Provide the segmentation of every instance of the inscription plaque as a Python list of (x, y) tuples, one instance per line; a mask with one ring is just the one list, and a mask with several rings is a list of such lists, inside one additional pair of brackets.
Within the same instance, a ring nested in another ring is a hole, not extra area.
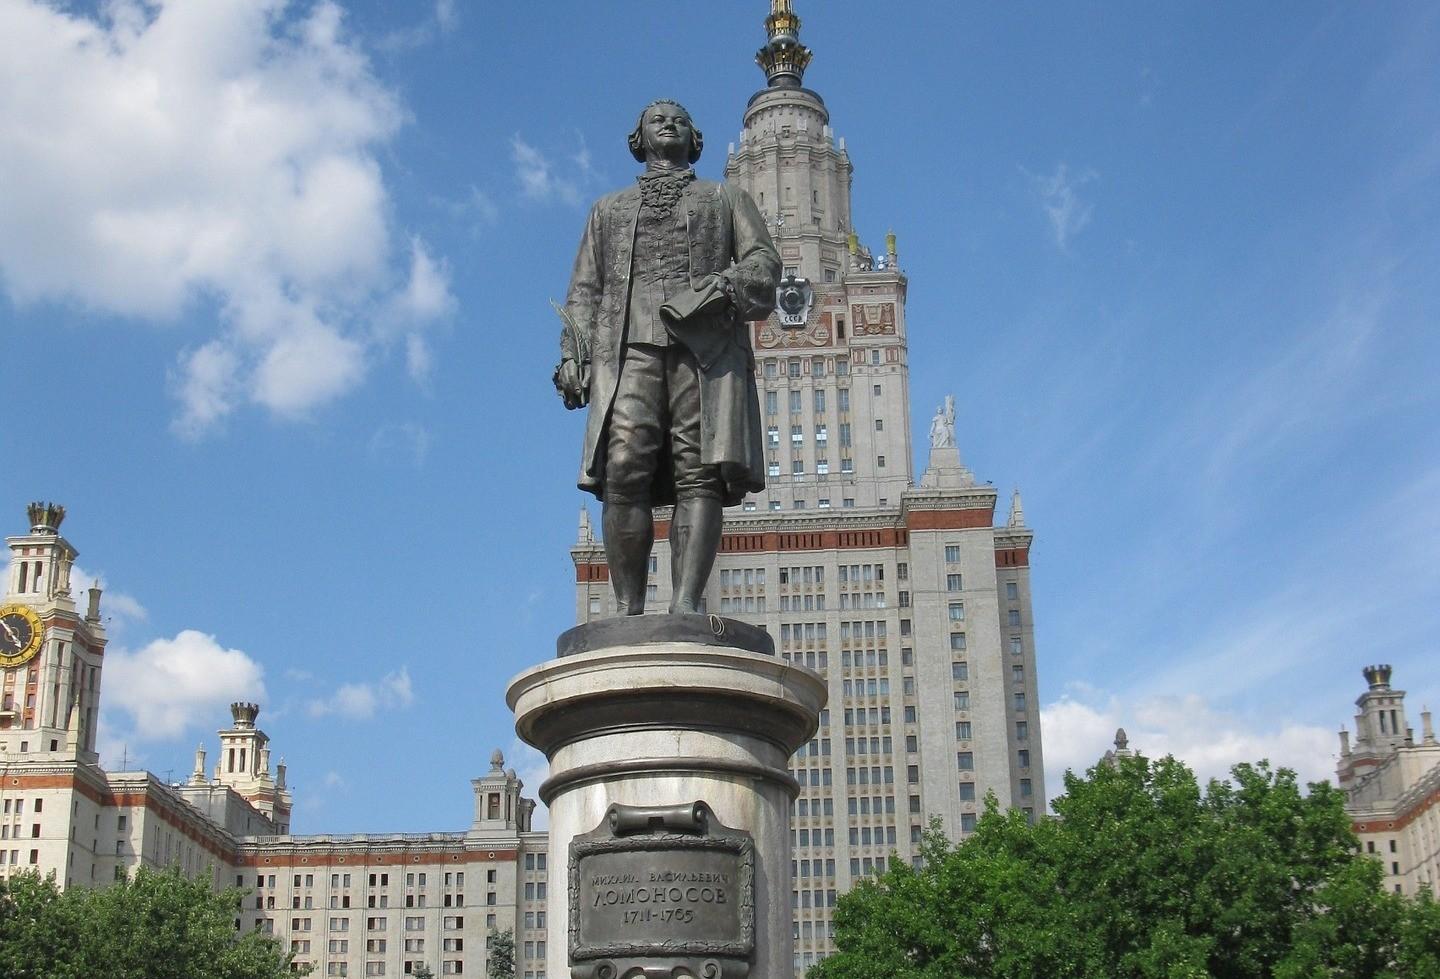
[(572, 979), (626, 979), (653, 976), (693, 976), (697, 979), (738, 979), (748, 975), (754, 951), (754, 846), (750, 834), (721, 825), (703, 800), (670, 808), (612, 805), (595, 831), (571, 840), (569, 852), (569, 954)]

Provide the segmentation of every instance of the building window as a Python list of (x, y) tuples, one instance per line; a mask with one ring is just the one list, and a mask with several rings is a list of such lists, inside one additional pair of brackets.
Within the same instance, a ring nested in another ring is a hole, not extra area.
[(1016, 728), (1016, 738), (1021, 741), (1028, 740), (1028, 721), (1017, 721), (1015, 726)]
[(884, 430), (884, 423), (883, 419), (875, 419), (875, 431), (879, 432)]
[(778, 426), (769, 426), (767, 430), (767, 442), (770, 447), (774, 448), (779, 446), (779, 430)]
[(876, 383), (873, 387), (873, 395), (879, 397), (882, 393), (882, 386)]
[(950, 648), (955, 651), (963, 651), (967, 649), (966, 634), (962, 632), (950, 633)]
[(1020, 768), (1030, 768), (1030, 753), (1028, 749), (1019, 749), (1017, 757), (1017, 763)]
[(801, 375), (801, 365), (800, 360), (792, 359), (787, 362), (787, 373), (790, 378), (799, 378)]
[(1008, 600), (1018, 600), (1018, 586), (1016, 582), (1006, 582), (1006, 596)]
[(952, 662), (952, 679), (958, 681), (963, 681), (968, 680), (968, 663), (963, 661)]
[(959, 785), (959, 799), (963, 802), (971, 802), (975, 801), (975, 784), (972, 782), (961, 782)]
[(1032, 780), (1028, 778), (1022, 778), (1020, 781), (1020, 794), (1022, 798), (1029, 798), (1033, 796)]
[(947, 563), (958, 563), (960, 560), (960, 549), (959, 545), (945, 545), (944, 558)]
[(802, 426), (792, 424), (790, 434), (792, 446), (798, 446), (803, 445), (804, 439)]
[(766, 411), (767, 415), (773, 415), (778, 414), (778, 392), (774, 391), (766, 391)]
[(958, 592), (963, 590), (963, 579), (961, 574), (950, 574), (946, 576), (946, 583), (947, 591), (952, 592)]
[(1010, 636), (1009, 643), (1010, 652), (1015, 655), (1019, 655), (1023, 653), (1023, 644), (1021, 636)]
[(964, 771), (974, 771), (974, 759), (973, 752), (967, 751), (957, 752), (957, 765), (959, 770)]
[(976, 814), (972, 813), (961, 813), (961, 832), (973, 832), (976, 827)]
[(1018, 711), (1026, 711), (1026, 698), (1024, 692), (1015, 692), (1013, 695), (1014, 709)]
[(953, 693), (954, 709), (959, 710), (969, 710), (969, 700), (968, 691), (956, 691)]
[(1012, 627), (1016, 627), (1020, 626), (1020, 612), (1014, 609), (1008, 610), (1008, 625)]
[(776, 461), (771, 461), (768, 465), (767, 472), (770, 477), (778, 477), (780, 474), (780, 464)]
[(1012, 682), (1024, 682), (1024, 667), (1019, 664), (1014, 664), (1012, 667)]
[(802, 410), (802, 392), (798, 390), (792, 390), (789, 395), (789, 409), (792, 414), (799, 414)]
[(968, 721), (956, 721), (956, 740), (967, 741), (972, 739), (972, 722)]
[(885, 455), (881, 455), (877, 457), (877, 468), (885, 468)]
[(951, 602), (948, 606), (948, 612), (950, 621), (955, 622), (960, 622), (964, 621), (964, 607), (962, 602)]
[[(836, 362), (836, 374), (842, 376), (848, 375), (849, 361), (847, 357), (837, 357)], [(838, 322), (839, 335), (843, 340), (844, 332), (844, 319), (840, 318)]]

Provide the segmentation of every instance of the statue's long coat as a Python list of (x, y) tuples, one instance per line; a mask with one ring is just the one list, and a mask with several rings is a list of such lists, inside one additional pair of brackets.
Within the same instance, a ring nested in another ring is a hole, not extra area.
[[(737, 504), (746, 493), (764, 489), (762, 431), (748, 322), (765, 318), (772, 311), (781, 269), (779, 257), (756, 205), (745, 191), (728, 184), (694, 179), (676, 207), (684, 213), (689, 241), (691, 285), (702, 290), (717, 274), (731, 283), (734, 307), (689, 328), (710, 331), (704, 343), (689, 343), (700, 364), (702, 463), (720, 465), (726, 506)], [(605, 452), (609, 416), (625, 354), (624, 333), (641, 196), (637, 186), (601, 198), (591, 210), (572, 273), (565, 309), (572, 325), (590, 340), (591, 389), (578, 487), (603, 499)], [(661, 457), (651, 499), (656, 506), (674, 503), (669, 458)], [(579, 359), (573, 335), (562, 332), (562, 359)]]

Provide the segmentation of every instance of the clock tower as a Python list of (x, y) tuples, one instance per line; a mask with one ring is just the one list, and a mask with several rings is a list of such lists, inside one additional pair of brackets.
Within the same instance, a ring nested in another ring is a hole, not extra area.
[(38, 754), (66, 755), (89, 762), (95, 762), (95, 733), (106, 636), (100, 617), (100, 588), (90, 587), (81, 612), (72, 593), (71, 575), (77, 552), (58, 532), (66, 511), (59, 504), (38, 502), (28, 505), (29, 534), (5, 538), (11, 555), (0, 605), (0, 747), (11, 760)]

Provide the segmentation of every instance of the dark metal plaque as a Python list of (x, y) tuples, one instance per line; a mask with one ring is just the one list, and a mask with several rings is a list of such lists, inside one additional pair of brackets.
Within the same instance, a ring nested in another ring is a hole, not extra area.
[(700, 979), (738, 979), (748, 975), (754, 951), (754, 848), (751, 834), (722, 826), (704, 802), (668, 807), (611, 806), (597, 830), (572, 840), (569, 849), (569, 957), (573, 979), (626, 979), (631, 976), (692, 975)]

